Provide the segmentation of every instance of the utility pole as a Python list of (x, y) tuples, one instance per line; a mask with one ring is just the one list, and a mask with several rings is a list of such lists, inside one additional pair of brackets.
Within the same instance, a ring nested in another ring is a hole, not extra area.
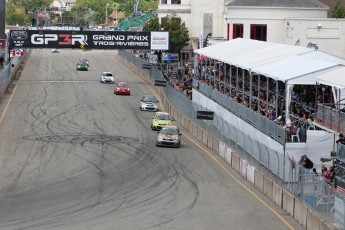
[(5, 11), (6, 5), (6, 0), (0, 0), (0, 38), (4, 36), (5, 34), (5, 17), (6, 15), (5, 16), (6, 9)]

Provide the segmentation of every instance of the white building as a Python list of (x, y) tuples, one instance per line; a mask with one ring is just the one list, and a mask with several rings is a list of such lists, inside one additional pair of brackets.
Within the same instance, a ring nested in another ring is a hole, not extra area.
[(206, 0), (160, 0), (158, 8), (158, 18), (164, 17), (168, 14), (176, 13), (185, 22), (190, 34), (192, 45), (194, 49), (198, 48), (200, 33), (203, 33), (203, 39), (210, 33), (212, 33), (212, 37), (209, 42), (211, 45), (221, 41), (233, 39), (239, 37), (292, 45), (308, 46), (316, 47), (325, 52), (345, 58), (345, 19), (333, 19), (327, 18), (327, 14), (329, 7), (317, 0), (291, 0), (287, 1), (273, 0), (263, 0), (259, 1), (245, 0), (216, 0), (212, 1)]
[(181, 19), (181, 20), (185, 22), (189, 32), (194, 49), (198, 48), (200, 33), (203, 33), (203, 37), (207, 37), (207, 34), (212, 33), (212, 37), (217, 39), (218, 38), (222, 39), (226, 38), (226, 20), (225, 22), (226, 15), (225, 8), (225, 0), (160, 0), (158, 7), (158, 16), (159, 20), (169, 14), (176, 13)]

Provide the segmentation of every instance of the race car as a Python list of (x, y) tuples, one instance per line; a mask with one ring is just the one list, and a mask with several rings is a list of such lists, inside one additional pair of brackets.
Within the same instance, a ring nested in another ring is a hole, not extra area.
[(159, 130), (164, 126), (168, 125), (172, 125), (172, 119), (169, 113), (165, 112), (156, 112), (153, 118), (152, 117), (151, 128), (153, 130)]
[(162, 128), (159, 132), (157, 137), (156, 146), (163, 146), (180, 147), (181, 141), (181, 134), (177, 126), (168, 125), (163, 127)]
[(131, 88), (127, 82), (117, 82), (115, 83), (114, 94), (119, 95), (119, 94), (126, 95), (130, 95), (131, 93)]
[(159, 110), (158, 103), (159, 102), (156, 98), (155, 96), (151, 95), (144, 95), (140, 101), (140, 109), (143, 111), (157, 111)]
[(114, 84), (115, 83), (113, 74), (110, 72), (102, 72), (100, 79), (100, 82), (103, 83), (110, 83)]
[(81, 71), (81, 70), (86, 71), (88, 71), (88, 64), (87, 66), (86, 62), (79, 61), (77, 64), (76, 69), (76, 70)]

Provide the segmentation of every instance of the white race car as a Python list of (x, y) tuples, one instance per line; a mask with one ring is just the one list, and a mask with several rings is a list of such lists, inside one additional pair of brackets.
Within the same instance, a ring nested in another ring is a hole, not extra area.
[(144, 95), (140, 101), (140, 109), (143, 111), (157, 111), (159, 110), (158, 101), (155, 96), (151, 95)]
[(102, 72), (100, 79), (100, 82), (103, 83), (110, 83), (114, 84), (115, 82), (113, 74), (110, 72)]
[(51, 52), (54, 53), (59, 53), (59, 49), (57, 48), (52, 48)]

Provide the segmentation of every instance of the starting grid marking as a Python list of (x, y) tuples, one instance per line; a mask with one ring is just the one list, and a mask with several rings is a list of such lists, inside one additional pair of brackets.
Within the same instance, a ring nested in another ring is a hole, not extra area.
[(13, 81), (13, 83), (26, 84), (28, 84), (33, 83), (31, 84), (38, 83), (91, 83), (96, 84), (94, 83), (99, 83), (99, 81), (83, 80), (34, 80), (30, 81)]

